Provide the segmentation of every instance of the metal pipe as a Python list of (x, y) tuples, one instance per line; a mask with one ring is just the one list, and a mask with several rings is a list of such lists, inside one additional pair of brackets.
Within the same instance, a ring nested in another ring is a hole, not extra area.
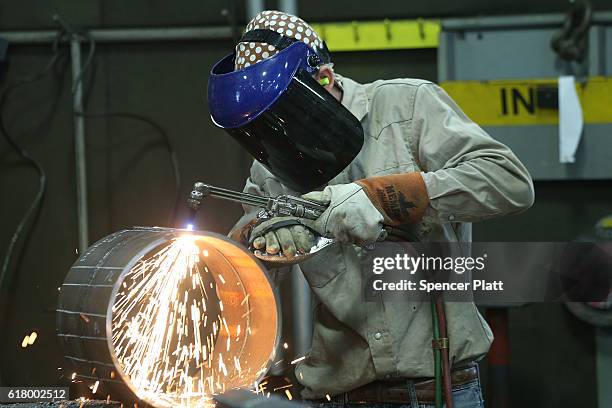
[(510, 360), (508, 312), (508, 308), (493, 308), (486, 310), (486, 320), (490, 325), (494, 338), (490, 351), (487, 358), (488, 364), (488, 400), (493, 407), (498, 408), (507, 408), (509, 405), (509, 366)]
[(596, 364), (598, 399), (598, 407), (608, 407), (612, 406), (612, 395), (609, 390), (609, 382), (612, 375), (612, 327), (597, 327), (595, 330), (596, 356)]
[[(313, 323), (312, 308), (312, 295), (310, 287), (304, 277), (299, 265), (293, 265), (291, 272), (291, 295), (292, 301), (294, 354), (296, 357), (304, 355), (310, 350), (312, 342)], [(279, 0), (279, 9), (286, 13), (294, 15), (298, 13), (297, 0)]]
[[(232, 40), (232, 31), (230, 27), (216, 26), (214, 27), (175, 27), (141, 28), (95, 29), (87, 30), (97, 43), (168, 41), (185, 41), (223, 39)], [(540, 26), (557, 27), (563, 22), (564, 14), (546, 14), (545, 15), (468, 18), (444, 19), (442, 25), (444, 30), (459, 30), (497, 28), (511, 25), (514, 29), (518, 21), (519, 25), (530, 26)], [(37, 30), (35, 31), (0, 31), (0, 38), (6, 39), (13, 44), (41, 44), (52, 43), (56, 38), (57, 30)], [(247, 4), (247, 14), (253, 17), (264, 8), (263, 0), (250, 0)], [(612, 24), (612, 12), (598, 12), (593, 15), (593, 24)], [(291, 0), (287, 0), (288, 6), (281, 0), (280, 8), (285, 8), (286, 12), (291, 12)]]
[[(564, 14), (538, 14), (534, 15), (522, 15), (500, 16), (461, 18), (454, 18), (442, 19), (442, 31), (482, 30), (511, 28), (509, 29), (527, 28), (535, 27), (540, 28), (559, 28), (563, 23), (566, 17)], [(593, 14), (593, 24), (598, 24), (607, 25), (612, 23), (612, 12), (598, 12)]]
[(279, 10), (289, 14), (296, 15), (298, 14), (298, 7), (297, 0), (279, 0)]
[[(313, 323), (312, 308), (312, 293), (309, 284), (305, 279), (299, 265), (293, 265), (291, 272), (291, 292), (292, 304), (294, 355), (295, 357), (304, 355), (310, 350), (312, 342)], [(297, 0), (279, 0), (279, 10), (289, 14), (296, 15), (298, 14)]]
[(70, 45), (71, 52), (72, 72), (73, 119), (75, 146), (76, 181), (77, 203), (78, 237), (78, 246), (80, 254), (84, 254), (89, 245), (88, 240), (89, 233), (88, 220), (87, 183), (86, 158), (85, 130), (84, 117), (78, 113), (83, 112), (83, 92), (81, 66), (81, 56), (80, 41), (73, 35)]
[(304, 277), (299, 265), (293, 265), (291, 272), (292, 318), (293, 316), (293, 342), (294, 356), (297, 357), (305, 355), (311, 349), (313, 327), (312, 304), (312, 296), (310, 287)]
[[(312, 345), (312, 332), (313, 328), (312, 317), (312, 292), (298, 264), (291, 267), (291, 295), (293, 319), (293, 349), (296, 357), (305, 355), (310, 349)], [(278, 6), (279, 10), (289, 14), (297, 15), (297, 0), (279, 0)]]
[(264, 10), (264, 1), (262, 0), (248, 0), (246, 4), (247, 11), (247, 17), (249, 20), (253, 18), (259, 13)]
[[(206, 40), (217, 39), (232, 39), (231, 27), (182, 27), (119, 29), (93, 29), (88, 31), (88, 34), (98, 43), (137, 42), (166, 41)], [(56, 40), (57, 30), (42, 30), (40, 31), (8, 31), (0, 32), (0, 37), (8, 41), (13, 44), (42, 44), (51, 43)], [(85, 41), (85, 38), (77, 38), (78, 41)]]
[[(222, 350), (228, 374), (220, 380), (226, 388), (248, 388), (264, 374), (275, 359), (274, 351), (280, 342), (280, 309), (265, 269), (247, 250), (221, 235), (202, 231), (188, 233), (176, 229), (135, 227), (117, 232), (100, 240), (78, 259), (68, 273), (59, 293), (57, 312), (57, 334), (64, 352), (66, 373), (73, 373), (73, 380), (99, 381), (98, 395), (110, 395), (130, 406), (138, 398), (145, 400), (147, 406), (176, 406), (181, 391), (193, 378), (194, 392), (197, 383), (194, 377), (219, 379), (221, 354), (214, 361), (214, 365), (202, 364), (202, 370), (185, 370), (184, 375), (191, 376), (186, 383), (172, 380), (172, 391), (165, 394), (166, 404), (158, 405), (161, 390), (146, 391), (147, 385), (138, 381), (121, 360), (130, 344), (120, 341), (117, 337), (124, 327), (121, 322), (131, 322), (145, 310), (151, 311), (149, 317), (154, 321), (172, 306), (168, 304), (149, 308), (147, 296), (128, 308), (119, 306), (129, 291), (154, 292), (155, 277), (169, 275), (162, 262), (156, 263), (153, 259), (184, 236), (192, 237), (196, 256), (188, 255), (192, 263), (199, 265), (202, 281), (211, 287), (211, 292), (193, 290), (195, 283), (183, 269), (190, 263), (179, 257), (167, 264), (177, 265), (171, 271), (180, 290), (176, 292), (189, 305), (201, 305), (208, 295), (208, 308), (195, 320), (204, 319), (204, 323), (197, 327), (198, 338), (210, 338), (210, 348)], [(188, 348), (195, 343), (195, 326), (186, 323), (182, 344)], [(157, 339), (141, 326), (134, 326), (134, 331), (144, 344), (154, 344)], [(178, 326), (172, 325), (160, 335), (170, 338), (169, 344), (177, 344)], [(186, 322), (193, 322), (193, 309), (187, 306)], [(156, 356), (155, 347), (151, 346), (150, 350), (149, 359)], [(150, 264), (149, 273), (142, 273), (144, 264)], [(215, 323), (224, 325), (224, 329), (215, 330)], [(184, 367), (194, 369), (194, 361)], [(166, 381), (165, 375), (160, 381)]]

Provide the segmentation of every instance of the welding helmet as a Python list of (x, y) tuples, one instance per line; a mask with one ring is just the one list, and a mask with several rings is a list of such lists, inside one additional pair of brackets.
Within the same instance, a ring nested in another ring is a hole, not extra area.
[[(273, 56), (239, 70), (234, 70), (235, 54), (226, 56), (211, 69), (208, 86), (208, 102), (212, 120), (219, 127), (224, 129), (286, 186), (297, 192), (308, 192), (325, 185), (351, 163), (361, 149), (364, 139), (362, 126), (357, 118), (339, 102), (312, 77), (329, 57), (300, 41), (266, 30), (253, 30), (258, 32), (266, 31), (279, 37), (274, 43), (280, 51)], [(269, 38), (265, 38), (266, 43), (274, 42)]]

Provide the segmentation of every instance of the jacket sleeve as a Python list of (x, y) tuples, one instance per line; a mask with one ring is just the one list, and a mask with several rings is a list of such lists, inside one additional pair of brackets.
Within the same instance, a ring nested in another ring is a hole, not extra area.
[(525, 210), (533, 204), (534, 194), (532, 179), (526, 168), (508, 147), (492, 138), (481, 128), (469, 119), (443, 89), (436, 85), (430, 83), (420, 85), (416, 95), (413, 127), (416, 137), (416, 154), (419, 160), (430, 203), (425, 215), (426, 219), (436, 223), (454, 222), (472, 222), (520, 212)]

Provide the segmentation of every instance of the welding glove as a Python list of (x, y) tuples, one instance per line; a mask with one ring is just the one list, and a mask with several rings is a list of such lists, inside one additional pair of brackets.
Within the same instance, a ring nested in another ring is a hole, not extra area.
[(382, 224), (394, 227), (407, 224), (416, 224), (421, 220), (429, 203), (427, 191), (421, 174), (417, 172), (373, 177), (359, 180), (353, 183), (328, 186), (321, 192), (311, 192), (302, 197), (328, 205), (328, 209), (315, 221), (308, 224), (317, 232), (327, 237), (333, 237), (342, 242), (351, 242), (361, 245), (376, 241), (381, 234)]
[(318, 233), (327, 238), (334, 238), (341, 242), (350, 242), (360, 245), (371, 243), (376, 241), (382, 233), (382, 227), (383, 217), (379, 210), (373, 205), (361, 186), (355, 183), (328, 186), (322, 191), (314, 191), (301, 196), (305, 199), (320, 202), (328, 207), (317, 220), (304, 220), (307, 224)]
[(315, 244), (315, 235), (311, 230), (302, 224), (300, 219), (295, 217), (273, 217), (258, 224), (252, 231), (250, 235), (250, 243), (252, 247), (263, 252), (273, 255), (282, 251), (282, 254), (287, 257), (294, 256), (298, 253), (304, 254), (309, 253), (311, 249)]

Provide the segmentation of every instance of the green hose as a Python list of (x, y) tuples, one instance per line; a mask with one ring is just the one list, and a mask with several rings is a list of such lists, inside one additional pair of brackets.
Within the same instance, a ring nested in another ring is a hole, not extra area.
[[(443, 405), (442, 400), (442, 391), (441, 358), (441, 350), (438, 348), (433, 348), (434, 358), (435, 384), (435, 408), (442, 408)], [(431, 304), (432, 317), (433, 337), (434, 341), (438, 342), (440, 338), (440, 329), (439, 325), (438, 316), (436, 312), (436, 308), (435, 299), (432, 299)]]

